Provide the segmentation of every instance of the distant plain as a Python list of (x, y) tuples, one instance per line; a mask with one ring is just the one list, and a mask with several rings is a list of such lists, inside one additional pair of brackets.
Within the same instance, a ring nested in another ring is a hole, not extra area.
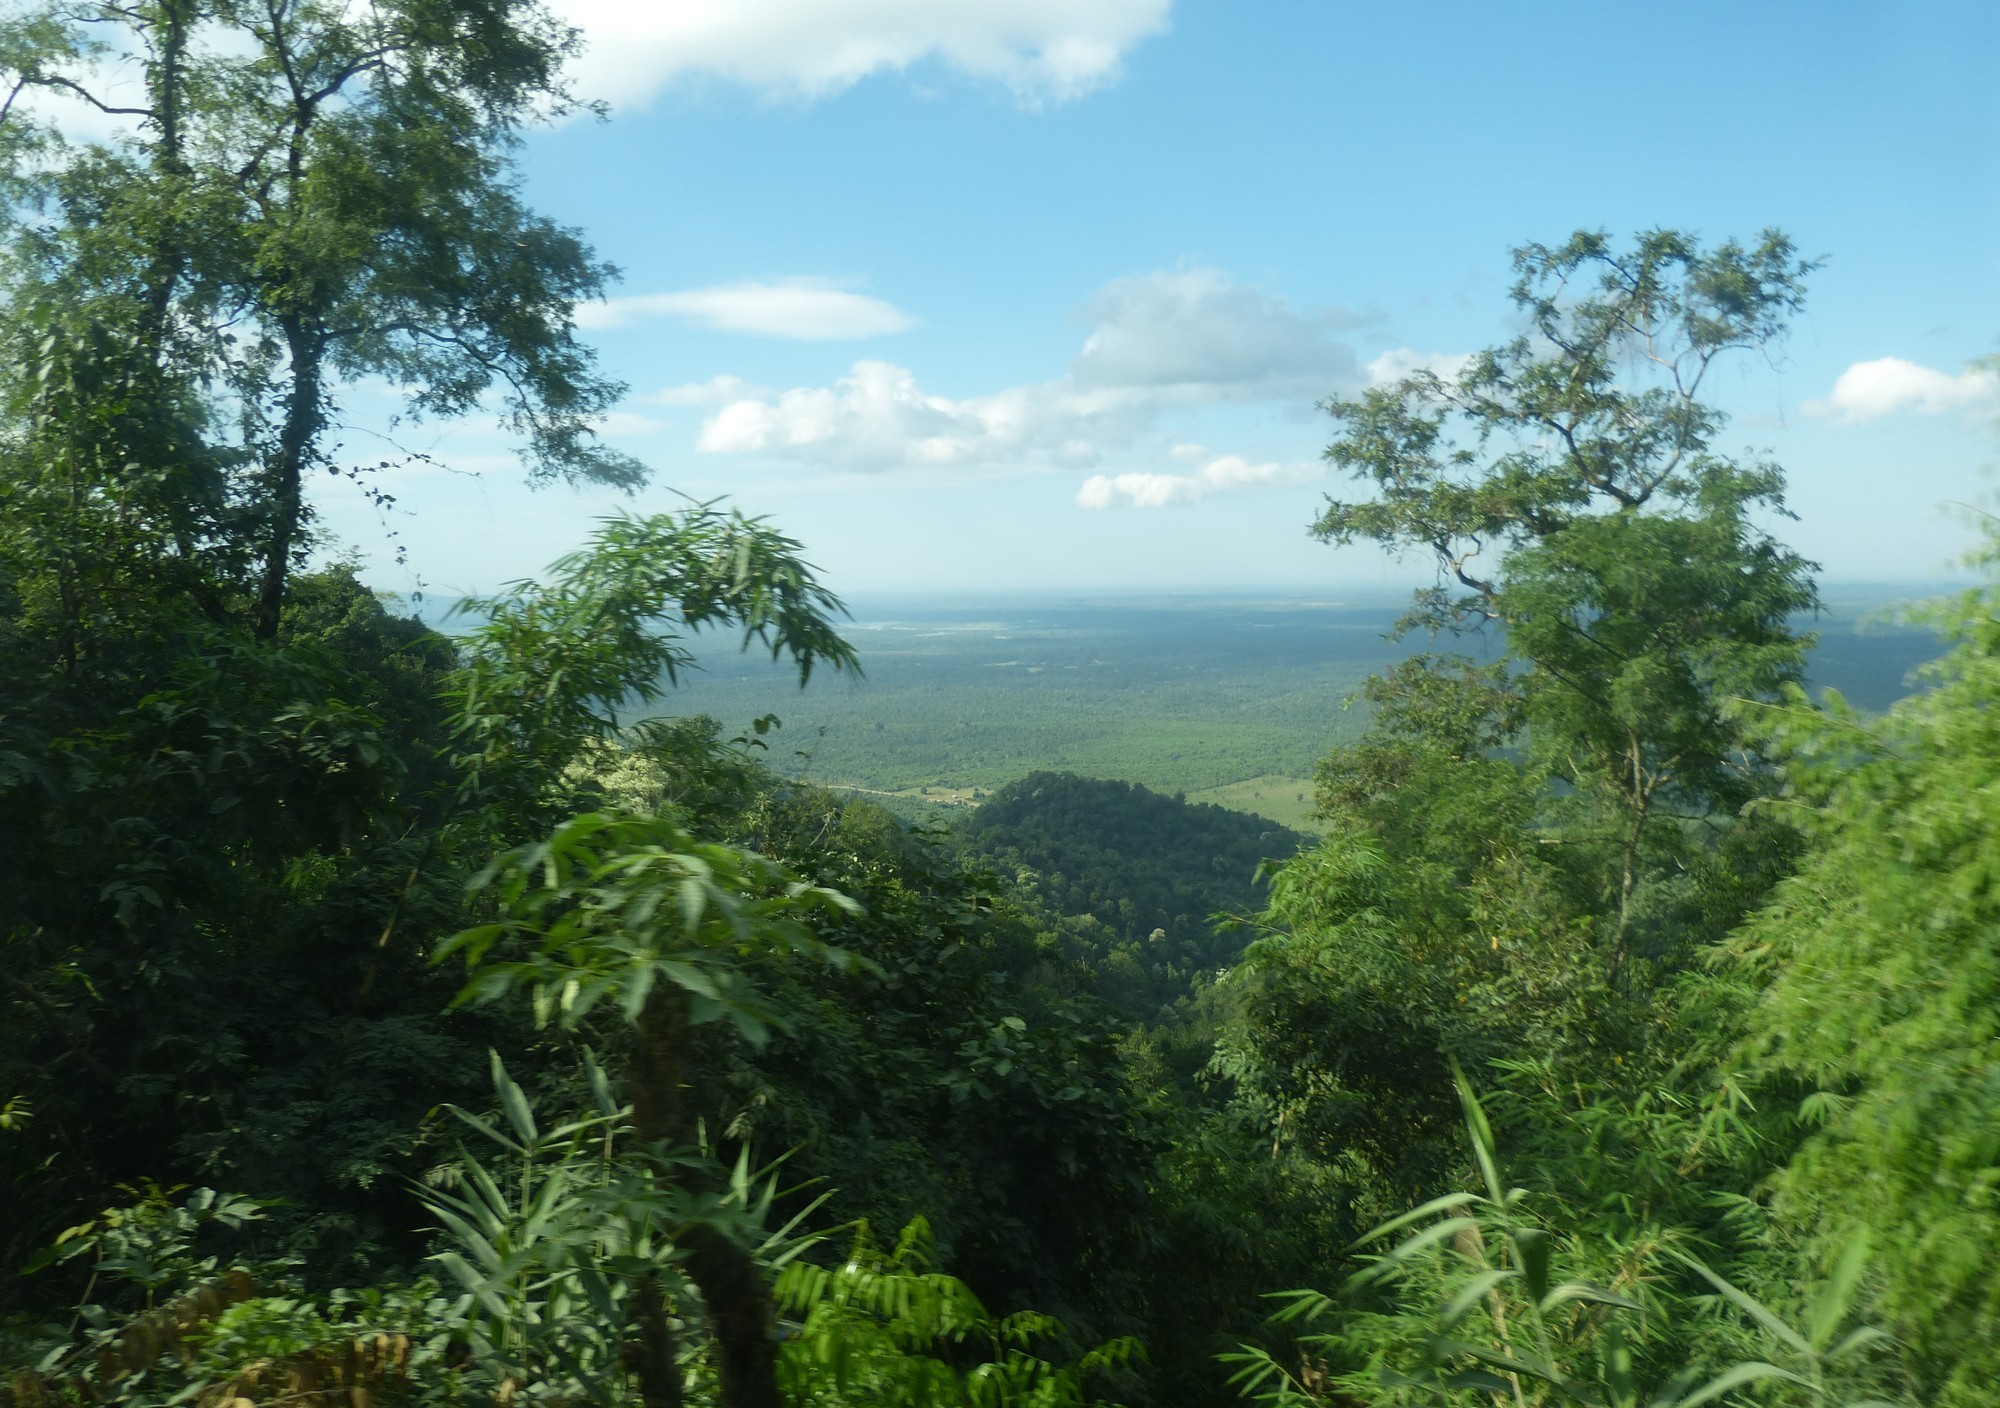
[[(703, 668), (657, 705), (659, 713), (713, 715), (732, 733), (748, 733), (752, 719), (775, 713), (783, 726), (766, 736), (772, 765), (791, 775), (876, 795), (907, 816), (975, 803), (984, 794), (1038, 768), (1130, 781), (1311, 829), (1311, 770), (1330, 748), (1356, 738), (1366, 725), (1366, 707), (1350, 701), (1367, 678), (1419, 649), (1454, 650), (1481, 656), (1492, 647), (1482, 639), (1388, 638), (1402, 598), (1354, 600), (1241, 596), (1163, 599), (868, 600), (856, 603), (847, 633), (861, 651), (864, 679), (818, 676), (802, 692), (791, 675), (719, 638), (694, 641)], [(1813, 686), (1833, 686), (1860, 708), (1881, 710), (1906, 691), (1910, 672), (1940, 649), (1935, 635), (1882, 619), (1888, 606), (1916, 595), (1887, 588), (1830, 589), (1826, 614), (1805, 626), (1821, 634), (1811, 668)]]

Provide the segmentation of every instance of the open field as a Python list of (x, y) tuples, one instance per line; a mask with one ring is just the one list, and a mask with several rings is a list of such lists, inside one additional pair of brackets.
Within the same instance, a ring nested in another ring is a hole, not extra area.
[(1187, 793), (1189, 802), (1208, 803), (1262, 816), (1295, 830), (1311, 834), (1317, 832), (1318, 826), (1313, 816), (1313, 783), (1307, 778), (1265, 774), (1220, 787)]
[[(897, 811), (916, 816), (978, 804), (981, 795), (1039, 768), (1131, 781), (1260, 814), (1294, 828), (1307, 824), (1312, 767), (1333, 745), (1354, 738), (1366, 724), (1365, 709), (1346, 704), (1363, 680), (1417, 647), (1384, 639), (1401, 599), (1360, 601), (1261, 598), (1080, 601), (881, 602), (861, 604), (848, 632), (863, 653), (864, 680), (821, 677), (804, 691), (760, 657), (737, 654), (728, 642), (696, 642), (705, 669), (662, 702), (673, 713), (712, 713), (734, 732), (762, 714), (776, 713), (785, 726), (768, 738), (771, 760), (786, 772), (876, 796)], [(1888, 595), (1848, 592), (1820, 622), (1815, 681), (1836, 686), (1861, 708), (1880, 709), (1904, 691), (1907, 671), (1936, 650), (1932, 637), (1885, 625), (1858, 626)]]

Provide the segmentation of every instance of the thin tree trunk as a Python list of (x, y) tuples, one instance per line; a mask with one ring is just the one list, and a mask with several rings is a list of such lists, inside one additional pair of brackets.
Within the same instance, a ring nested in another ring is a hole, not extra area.
[(1648, 820), (1652, 785), (1645, 776), (1640, 740), (1634, 738), (1630, 740), (1629, 752), (1632, 780), (1629, 823), (1622, 851), (1618, 903), (1618, 916), (1607, 979), (1614, 987), (1622, 977), (1626, 958), (1632, 901), (1636, 887), (1639, 846)]
[[(716, 1339), (722, 1408), (784, 1408), (776, 1377), (775, 1305), (768, 1285), (750, 1252), (712, 1226), (696, 1225), (678, 1235), (690, 1277), (703, 1298)], [(640, 1142), (674, 1148), (694, 1142), (694, 1116), (684, 1095), (683, 1058), (689, 1038), (685, 995), (681, 990), (663, 984), (654, 988), (639, 1016), (634, 1071), (634, 1125)], [(641, 1335), (647, 1335), (649, 1316), (641, 1314)], [(649, 1398), (646, 1408), (667, 1408)], [(655, 1347), (644, 1346), (647, 1359)], [(667, 1328), (661, 1315), (660, 1332)]]
[[(183, 282), (189, 262), (188, 237), (182, 210), (189, 193), (190, 169), (186, 158), (183, 120), (187, 40), (196, 16), (191, 0), (162, 0), (157, 9), (161, 35), (147, 77), (158, 140), (152, 157), (156, 181), (165, 198), (154, 203), (158, 225), (153, 232), (154, 248), (146, 277), (139, 340), (156, 392), (164, 392), (168, 382), (168, 330), (173, 302)], [(188, 505), (181, 493), (169, 491), (162, 504), (178, 556), (186, 563), (196, 556), (196, 537)], [(195, 573), (190, 587), (203, 611), (219, 623), (228, 617), (220, 602)]]
[(153, 166), (168, 197), (161, 227), (155, 234), (155, 246), (148, 274), (142, 328), (142, 342), (157, 370), (163, 363), (168, 314), (188, 260), (180, 210), (188, 174), (182, 127), (184, 64), (193, 7), (185, 0), (165, 0), (158, 8), (162, 30), (157, 59), (148, 72), (151, 104), (158, 133)]
[(287, 320), (285, 332), (291, 359), (291, 385), (277, 453), (269, 464), (272, 519), (263, 567), (255, 620), (256, 639), (267, 643), (276, 637), (293, 554), (303, 513), (302, 484), (304, 465), (323, 424), (323, 335), (298, 320)]

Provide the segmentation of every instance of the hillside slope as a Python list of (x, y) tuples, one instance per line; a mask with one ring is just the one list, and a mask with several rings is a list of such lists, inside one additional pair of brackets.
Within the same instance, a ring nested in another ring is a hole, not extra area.
[(1211, 917), (1218, 913), (1250, 914), (1261, 908), (1263, 887), (1255, 877), (1261, 862), (1291, 856), (1308, 838), (1259, 816), (1155, 793), (1141, 785), (1038, 771), (993, 793), (959, 828), (969, 851), (1021, 884), (1065, 922), (1060, 926), (1073, 948), (1097, 970), (1104, 995), (1134, 1019), (1147, 1020), (1187, 991), (1198, 974), (1211, 973), (1235, 961), (1244, 940), (1239, 932), (1217, 933)]

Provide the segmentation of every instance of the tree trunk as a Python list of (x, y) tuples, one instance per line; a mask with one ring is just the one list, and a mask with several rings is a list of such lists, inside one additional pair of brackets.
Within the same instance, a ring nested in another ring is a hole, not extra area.
[[(716, 1341), (722, 1408), (784, 1408), (776, 1378), (775, 1302), (750, 1252), (710, 1225), (697, 1225), (683, 1230), (676, 1239), (686, 1255), (686, 1269), (703, 1299)], [(640, 1143), (673, 1149), (694, 1143), (694, 1115), (684, 1095), (683, 1058), (688, 1042), (686, 995), (678, 988), (663, 984), (654, 987), (639, 1017), (634, 1068), (634, 1124)], [(641, 1316), (641, 1340), (649, 1334), (650, 1309)], [(651, 1359), (659, 1346), (641, 1344), (646, 1359)], [(667, 1333), (664, 1314), (658, 1317), (658, 1333)], [(648, 1399), (646, 1408), (667, 1408), (667, 1404)]]
[(193, 7), (184, 0), (167, 0), (159, 6), (158, 20), (161, 32), (154, 62), (148, 65), (148, 87), (158, 138), (152, 161), (159, 185), (167, 194), (148, 274), (141, 331), (142, 344), (156, 369), (163, 367), (168, 314), (187, 264), (187, 256), (180, 204), (185, 197), (188, 168), (185, 156), (182, 122), (184, 66), (189, 31), (194, 20)]
[(323, 359), (324, 335), (301, 320), (286, 320), (285, 335), (291, 359), (291, 385), (277, 452), (268, 465), (271, 518), (255, 618), (256, 639), (267, 643), (276, 637), (293, 554), (303, 513), (302, 486), (304, 466), (322, 426), (324, 415)]
[(686, 1230), (678, 1240), (688, 1254), (687, 1267), (707, 1306), (717, 1347), (722, 1408), (784, 1408), (776, 1378), (778, 1344), (775, 1333), (775, 1309), (770, 1290), (749, 1251), (710, 1225), (697, 1225)]
[(675, 1337), (667, 1319), (664, 1292), (657, 1275), (647, 1275), (636, 1284), (638, 1342), (630, 1348), (628, 1358), (639, 1382), (641, 1403), (646, 1408), (684, 1408), (684, 1395)]

